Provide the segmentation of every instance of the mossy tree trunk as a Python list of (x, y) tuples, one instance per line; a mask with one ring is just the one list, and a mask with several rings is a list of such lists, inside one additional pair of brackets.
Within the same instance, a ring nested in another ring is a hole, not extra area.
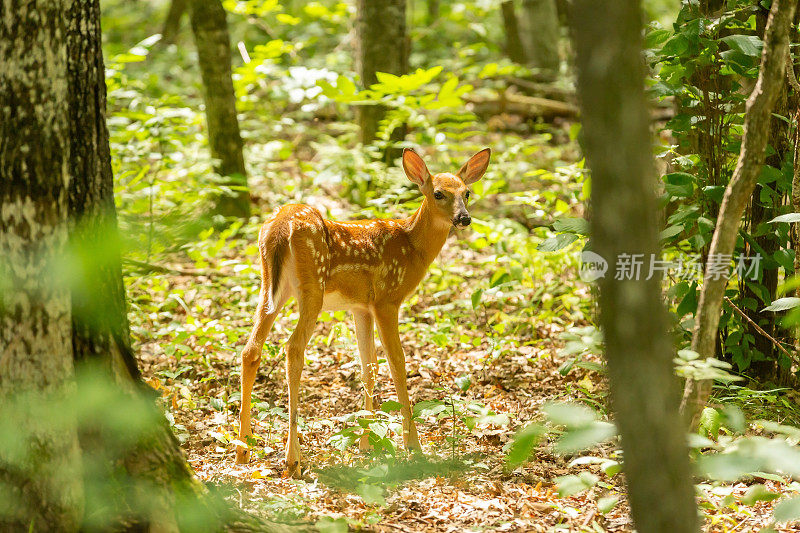
[[(356, 36), (357, 34), (356, 69), (365, 88), (377, 82), (377, 71), (398, 75), (406, 74), (408, 69), (408, 51), (406, 29), (406, 0), (357, 0)], [(369, 144), (373, 142), (379, 129), (379, 124), (386, 114), (386, 107), (373, 105), (358, 107), (358, 121), (360, 129), (360, 139), (363, 144)], [(392, 140), (401, 140), (405, 133), (405, 128), (399, 128), (393, 133)]]
[(555, 0), (522, 0), (522, 40), (526, 49), (525, 54), (528, 66), (538, 70), (539, 77), (548, 80), (554, 79), (558, 73), (560, 64), (559, 53), (560, 28), (557, 7)]
[(504, 25), (505, 41), (505, 51), (507, 56), (516, 63), (520, 64), (524, 64), (527, 60), (524, 47), (522, 41), (517, 17), (513, 0), (506, 0), (501, 3), (501, 13)]
[[(76, 530), (82, 515), (83, 489), (80, 473), (80, 456), (75, 418), (67, 415), (57, 427), (38, 417), (33, 405), (39, 402), (56, 401), (66, 396), (73, 379), (73, 355), (71, 339), (71, 297), (67, 285), (57, 275), (57, 267), (66, 258), (68, 247), (68, 189), (71, 184), (69, 126), (68, 99), (66, 30), (68, 2), (2, 1), (0, 24), (0, 202), (0, 438), (17, 429), (10, 418), (16, 415), (28, 421), (29, 449), (23, 451), (0, 445), (0, 531)], [(28, 400), (14, 402), (14, 397)]]
[[(0, 58), (4, 67), (0, 95), (0, 257), (0, 530), (66, 531), (120, 529), (161, 531), (239, 529), (279, 530), (219, 502), (196, 480), (164, 418), (153, 401), (154, 392), (142, 382), (130, 344), (116, 227), (111, 166), (105, 110), (106, 98), (98, 0), (66, 0), (62, 2), (16, 2), (9, 18), (0, 20)], [(84, 362), (102, 370), (88, 378)], [(131, 427), (144, 420), (149, 424), (136, 433)]]
[(440, 14), (440, 0), (427, 0), (426, 8), (427, 6), (426, 21), (429, 26), (430, 25), (438, 21)]
[[(656, 184), (648, 110), (644, 90), (644, 62), (642, 58), (642, 14), (639, 2), (622, 0), (577, 0), (572, 6), (571, 21), (576, 54), (577, 88), (581, 106), (583, 146), (593, 182), (591, 232), (595, 251), (613, 266), (623, 254), (640, 254), (646, 260), (659, 257), (658, 213), (655, 195)], [(622, 440), (625, 462), (624, 469), (632, 515), (638, 532), (698, 532), (698, 520), (684, 427), (678, 408), (678, 386), (671, 367), (675, 351), (669, 331), (668, 316), (661, 299), (660, 279), (616, 279), (612, 271), (599, 281), (600, 324), (604, 335), (610, 382), (612, 407)]]
[(162, 36), (161, 43), (166, 45), (175, 43), (180, 29), (180, 26), (183, 15), (187, 9), (188, 0), (171, 0), (162, 30), (161, 34)]
[(232, 81), (231, 50), (225, 10), (219, 0), (189, 0), (191, 9), (191, 24), (198, 55), (203, 84), (203, 92), (207, 122), (209, 143), (212, 156), (219, 161), (217, 172), (226, 178), (223, 185), (232, 188), (232, 194), (221, 195), (217, 201), (216, 212), (224, 216), (247, 217), (250, 213), (250, 205), (243, 151), (243, 144), (240, 133), (236, 109), (236, 98)]

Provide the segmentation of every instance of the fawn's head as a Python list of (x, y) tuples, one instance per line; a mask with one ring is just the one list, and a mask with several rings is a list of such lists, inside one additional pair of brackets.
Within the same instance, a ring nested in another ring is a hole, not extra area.
[(491, 150), (486, 148), (472, 156), (461, 168), (456, 174), (442, 173), (431, 175), (425, 163), (417, 153), (407, 147), (403, 152), (402, 160), (404, 170), (409, 180), (418, 185), (425, 196), (432, 211), (435, 215), (447, 219), (456, 227), (467, 227), (471, 222), (471, 218), (467, 210), (467, 204), (470, 196), (469, 185), (479, 180), (484, 174), (488, 166)]

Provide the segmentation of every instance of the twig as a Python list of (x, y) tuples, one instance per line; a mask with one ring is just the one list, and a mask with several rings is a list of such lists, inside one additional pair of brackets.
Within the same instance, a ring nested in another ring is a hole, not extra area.
[(800, 364), (800, 360), (783, 347), (780, 343), (770, 335), (754, 321), (749, 316), (733, 303), (729, 297), (725, 296), (724, 298), (740, 315), (743, 318), (757, 330), (762, 335), (769, 340), (788, 357), (796, 363)]
[(278, 355), (273, 361), (270, 367), (269, 366), (269, 370), (266, 374), (265, 379), (268, 381), (272, 373), (280, 362), (282, 361), (285, 355), (285, 354), (284, 350), (281, 350)]

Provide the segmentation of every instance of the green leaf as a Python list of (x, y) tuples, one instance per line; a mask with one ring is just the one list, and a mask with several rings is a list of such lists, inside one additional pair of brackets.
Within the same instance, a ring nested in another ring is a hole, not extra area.
[(665, 174), (662, 179), (665, 183), (665, 191), (674, 197), (686, 198), (692, 196), (694, 188), (695, 177), (693, 175), (683, 172), (674, 172), (676, 173)]
[(725, 186), (706, 186), (702, 188), (704, 195), (713, 200), (716, 204), (721, 204), (722, 200), (725, 190)]
[(606, 514), (616, 507), (619, 501), (619, 496), (605, 496), (607, 497), (602, 497), (597, 500), (597, 504), (598, 510), (601, 514)]
[(688, 290), (676, 309), (676, 314), (681, 317), (689, 313), (695, 314), (698, 305), (697, 286), (697, 282), (695, 281)]
[(719, 431), (721, 424), (721, 415), (715, 408), (707, 407), (703, 409), (700, 418), (698, 432), (703, 435), (713, 439), (717, 439), (719, 435)]
[(770, 220), (768, 223), (776, 223), (780, 222), (791, 223), (800, 222), (800, 213), (789, 213), (782, 215), (778, 216)]
[(680, 234), (684, 231), (684, 226), (680, 225), (674, 225), (668, 227), (660, 232), (659, 236), (661, 240), (667, 240)]
[(569, 232), (585, 236), (589, 235), (589, 222), (582, 218), (573, 218), (563, 217), (565, 218), (560, 218), (554, 221), (552, 225), (553, 229), (558, 232)]
[(750, 487), (740, 500), (746, 505), (751, 506), (761, 501), (771, 501), (780, 497), (780, 494), (768, 491), (763, 484), (757, 484)]
[(371, 422), (369, 426), (370, 431), (381, 439), (385, 437), (388, 431), (388, 424), (381, 422)]
[(320, 533), (347, 533), (349, 529), (346, 519), (340, 518), (323, 517), (318, 521), (316, 522), (315, 526)]
[(668, 30), (664, 29), (654, 29), (646, 33), (645, 40), (644, 44), (645, 48), (654, 48), (658, 45), (666, 41), (670, 36), (672, 32)]
[(584, 427), (596, 421), (597, 417), (595, 412), (591, 409), (583, 404), (563, 402), (546, 402), (542, 408), (549, 421), (557, 425), (563, 425), (569, 427)]
[(466, 392), (470, 388), (471, 384), (471, 379), (469, 375), (461, 375), (463, 376), (455, 377), (455, 381), (457, 385), (462, 392)]
[(577, 235), (570, 233), (563, 233), (547, 239), (538, 245), (537, 247), (538, 251), (551, 252), (557, 251), (566, 247), (574, 242), (578, 239)]
[(512, 467), (520, 464), (527, 460), (545, 432), (545, 429), (539, 424), (532, 423), (527, 425), (516, 433), (512, 440), (506, 460), (507, 464)]
[(356, 491), (363, 499), (366, 504), (377, 504), (381, 506), (385, 506), (386, 502), (383, 494), (383, 490), (380, 486), (369, 484), (360, 484)]
[(472, 307), (474, 310), (478, 308), (479, 304), (480, 304), (483, 293), (483, 289), (478, 289), (472, 293), (471, 298)]
[(387, 400), (382, 403), (380, 407), (381, 411), (388, 413), (396, 411), (400, 411), (402, 408), (402, 403), (392, 400)]
[(564, 498), (575, 494), (592, 487), (599, 481), (599, 477), (587, 472), (582, 472), (578, 475), (569, 475), (556, 478), (558, 496)]
[(775, 312), (785, 311), (800, 306), (800, 298), (796, 297), (784, 297), (778, 299), (774, 301), (768, 306), (763, 309), (762, 312), (770, 311)]
[(661, 49), (661, 54), (665, 56), (677, 56), (687, 51), (689, 46), (689, 41), (684, 35), (678, 34), (667, 41)]
[(607, 422), (597, 421), (585, 427), (574, 428), (568, 429), (554, 445), (554, 451), (559, 454), (569, 454), (588, 449), (598, 444), (607, 440), (616, 435), (616, 429), (615, 425)]
[(786, 522), (800, 519), (800, 497), (795, 497), (787, 500), (783, 500), (776, 505), (774, 509), (774, 517), (777, 522)]
[(430, 416), (434, 416), (442, 412), (447, 409), (447, 405), (442, 400), (424, 400), (413, 405), (413, 413), (415, 418), (419, 417), (424, 418)]
[(756, 36), (739, 34), (741, 35), (732, 35), (719, 39), (726, 44), (732, 49), (751, 57), (755, 57), (760, 56), (763, 45), (761, 39)]

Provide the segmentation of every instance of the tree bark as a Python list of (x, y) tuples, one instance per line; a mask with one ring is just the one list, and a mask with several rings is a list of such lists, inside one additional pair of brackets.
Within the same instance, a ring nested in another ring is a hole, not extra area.
[[(83, 495), (76, 421), (68, 413), (57, 427), (39, 418), (34, 405), (66, 398), (73, 375), (69, 289), (58, 269), (68, 250), (68, 211), (67, 190), (70, 184), (68, 128), (69, 116), (62, 103), (67, 99), (65, 28), (66, 2), (3, 1), (0, 11), (8, 15), (0, 18), (0, 213), (0, 429), (0, 530), (43, 531), (49, 527), (67, 531), (76, 530), (81, 519)], [(28, 419), (26, 448), (16, 450), (6, 442), (17, 418)]]
[(440, 14), (440, 0), (427, 0), (427, 13), (426, 20), (428, 25), (431, 25), (437, 21), (438, 21)]
[[(408, 69), (408, 50), (406, 32), (406, 0), (358, 0), (357, 7), (356, 32), (357, 38), (356, 69), (363, 85), (367, 88), (378, 81), (376, 73), (383, 72), (398, 75), (406, 74)], [(386, 111), (385, 106), (371, 105), (358, 107), (358, 121), (360, 129), (360, 141), (364, 144), (373, 143), (379, 128), (379, 122), (384, 118)], [(404, 129), (394, 134), (393, 139), (400, 140), (405, 133)]]
[(604, 335), (611, 388), (611, 403), (621, 436), (625, 459), (624, 469), (633, 519), (639, 532), (693, 532), (699, 530), (683, 422), (678, 410), (679, 393), (671, 365), (675, 350), (669, 334), (669, 321), (662, 302), (659, 278), (645, 280), (646, 275), (615, 280), (614, 265), (626, 254), (640, 254), (645, 262), (659, 257), (655, 170), (644, 86), (644, 62), (642, 56), (642, 24), (640, 3), (621, 0), (578, 0), (572, 5), (571, 22), (576, 54), (577, 86), (582, 118), (583, 147), (593, 180), (591, 228), (594, 250), (610, 263), (611, 273), (599, 281), (600, 322)]
[[(98, 0), (69, 0), (49, 3), (15, 2), (13, 11), (8, 0), (1, 7), (12, 16), (0, 18), (0, 58), (4, 67), (0, 81), (0, 363), (0, 530), (56, 531), (138, 529), (158, 531), (236, 529), (278, 531), (287, 529), (262, 522), (218, 501), (196, 480), (163, 416), (152, 401), (152, 391), (141, 381), (130, 343), (117, 237), (105, 104), (106, 98)], [(102, 372), (88, 374), (87, 362)], [(74, 368), (83, 368), (74, 380)]]
[(180, 29), (180, 24), (187, 7), (188, 0), (172, 0), (161, 32), (161, 43), (165, 45), (174, 44)]
[(506, 0), (501, 3), (501, 12), (504, 26), (506, 42), (505, 47), (505, 51), (509, 59), (519, 64), (524, 64), (527, 60), (521, 37), (513, 0)]
[(236, 99), (231, 76), (231, 54), (230, 41), (225, 13), (220, 0), (191, 0), (191, 24), (198, 53), (198, 58), (204, 87), (203, 91), (208, 130), (209, 143), (212, 156), (219, 161), (217, 172), (226, 178), (224, 185), (232, 188), (232, 194), (226, 194), (219, 197), (216, 208), (218, 214), (235, 217), (247, 217), (250, 213), (250, 205), (242, 143), (236, 110)]
[[(740, 221), (760, 174), (765, 157), (764, 153), (768, 138), (771, 115), (785, 72), (789, 28), (796, 8), (796, 0), (775, 0), (772, 5), (765, 33), (764, 45), (758, 79), (750, 96), (747, 101), (744, 128), (740, 153), (732, 178), (725, 191), (709, 252), (709, 265), (714, 258), (728, 258), (733, 254)], [(704, 358), (715, 357), (715, 345), (723, 297), (728, 280), (728, 275), (717, 276), (713, 270), (707, 268), (699, 301), (692, 341), (692, 349)], [(711, 391), (711, 382), (688, 379), (685, 386), (682, 404), (682, 409), (695, 426)]]
[(559, 51), (560, 29), (557, 8), (555, 0), (523, 0), (522, 5), (523, 10), (522, 25), (522, 40), (526, 49), (525, 54), (528, 66), (538, 70), (540, 77), (544, 79), (554, 79), (558, 73), (560, 64)]

